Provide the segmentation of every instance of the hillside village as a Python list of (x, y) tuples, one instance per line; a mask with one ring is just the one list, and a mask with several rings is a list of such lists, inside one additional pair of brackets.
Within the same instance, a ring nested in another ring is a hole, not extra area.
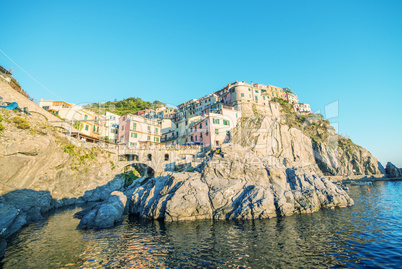
[[(104, 108), (101, 103), (96, 110), (89, 107), (67, 103), (63, 101), (46, 100), (40, 99), (39, 106), (55, 116), (50, 120), (53, 124), (64, 129), (65, 133), (84, 142), (126, 145), (130, 147), (144, 147), (152, 145), (199, 145), (205, 150), (217, 147), (231, 140), (231, 131), (236, 125), (244, 112), (244, 108), (252, 105), (264, 109), (278, 110), (277, 101), (283, 100), (291, 105), (297, 114), (311, 114), (310, 104), (300, 103), (297, 95), (290, 88), (281, 88), (276, 86), (235, 81), (220, 89), (200, 98), (190, 100), (175, 107), (168, 107), (157, 101), (158, 105), (153, 105), (153, 108), (144, 109), (132, 114), (118, 115), (112, 104)], [(10, 72), (1, 67), (0, 72), (1, 78), (11, 86), (26, 95), (12, 76)]]
[(230, 130), (236, 126), (238, 120), (242, 115), (242, 107), (246, 104), (252, 104), (263, 107), (269, 107), (279, 99), (285, 100), (291, 104), (297, 113), (311, 113), (310, 105), (306, 103), (300, 103), (297, 95), (287, 88), (282, 88), (271, 85), (266, 85), (254, 83), (247, 83), (243, 81), (229, 84), (221, 89), (198, 99), (193, 99), (179, 105), (175, 108), (162, 106), (154, 109), (145, 109), (133, 114), (124, 114), (120, 116), (114, 113), (110, 112), (110, 108), (105, 109), (104, 113), (96, 113), (83, 107), (61, 101), (41, 100), (40, 107), (56, 115), (62, 119), (70, 123), (70, 130), (71, 135), (87, 142), (99, 142), (116, 143), (136, 147), (150, 145), (200, 145), (205, 149), (214, 148), (230, 140)]

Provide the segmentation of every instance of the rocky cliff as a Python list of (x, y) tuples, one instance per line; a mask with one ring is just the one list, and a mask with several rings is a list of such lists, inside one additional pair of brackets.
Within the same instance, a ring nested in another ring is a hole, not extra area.
[(202, 165), (196, 169), (200, 172), (188, 173), (170, 173), (158, 178), (137, 180), (125, 193), (129, 198), (129, 209), (131, 214), (137, 214), (142, 217), (154, 219), (164, 219), (169, 221), (203, 219), (257, 219), (291, 215), (295, 213), (312, 213), (324, 207), (343, 207), (353, 205), (353, 200), (342, 190), (318, 174), (316, 166), (312, 165), (296, 168), (281, 168), (270, 165), (270, 158), (259, 155), (243, 147), (230, 144), (222, 147), (221, 154), (215, 153), (205, 159)]
[(82, 148), (79, 143), (74, 143), (68, 140), (64, 134), (48, 123), (44, 116), (34, 113), (29, 116), (21, 113), (0, 108), (0, 121), (2, 128), (0, 134), (0, 258), (4, 253), (6, 243), (5, 239), (26, 224), (43, 218), (43, 214), (54, 208), (72, 204), (79, 202), (105, 200), (111, 192), (124, 186), (124, 180), (118, 175), (122, 173), (122, 168), (118, 168), (116, 155), (97, 148)]
[[(343, 175), (367, 175), (384, 174), (384, 170), (382, 166), (372, 154), (362, 147), (355, 144), (349, 139), (337, 134), (335, 130), (328, 121), (323, 119), (321, 115), (299, 115), (294, 112), (290, 103), (278, 99), (277, 103), (272, 103), (269, 108), (252, 105), (245, 105), (246, 108), (239, 125), (232, 131), (233, 143), (239, 144), (252, 150), (258, 154), (271, 157), (271, 164), (281, 164), (285, 167), (298, 167), (306, 165), (316, 164), (322, 173), (327, 176)], [(278, 107), (279, 112), (276, 112), (275, 107)]]

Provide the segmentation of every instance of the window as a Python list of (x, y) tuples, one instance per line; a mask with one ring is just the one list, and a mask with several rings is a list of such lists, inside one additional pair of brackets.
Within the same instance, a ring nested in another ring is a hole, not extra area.
[(151, 136), (147, 136), (147, 140), (150, 141), (151, 140)]
[(136, 130), (136, 123), (133, 123), (133, 130)]
[(219, 130), (217, 129), (215, 129), (215, 134), (219, 134)]
[(165, 154), (164, 159), (166, 161), (170, 160), (169, 159), (169, 154)]
[(89, 125), (85, 125), (85, 130), (88, 131), (89, 127)]
[(149, 154), (147, 155), (148, 161), (152, 161), (152, 156), (153, 155)]
[(276, 92), (276, 97), (278, 97), (278, 94)]
[(95, 124), (93, 127), (93, 132), (95, 132), (96, 128)]
[(155, 134), (158, 134), (158, 128), (155, 128)]
[(195, 141), (197, 141), (197, 134), (195, 137)]
[(274, 98), (274, 93), (272, 91), (272, 95)]
[(250, 87), (249, 89), (248, 87), (248, 91), (251, 91)]
[(249, 94), (249, 98), (251, 98), (251, 94)]
[(192, 143), (194, 141), (194, 137), (192, 136), (190, 138)]
[(151, 127), (149, 126), (147, 126), (147, 130), (150, 131), (151, 129)]
[(208, 130), (206, 130), (206, 136), (210, 135), (209, 134)]
[(49, 108), (49, 106), (43, 106), (42, 108), (46, 110), (50, 109)]
[(97, 133), (99, 133), (99, 127), (97, 127)]
[(124, 124), (122, 127), (122, 132), (124, 129)]
[(244, 97), (244, 93), (241, 93), (241, 97)]
[(86, 120), (88, 119), (88, 115), (85, 114), (84, 117), (85, 121)]
[(201, 130), (202, 126), (202, 123), (200, 123), (199, 127)]
[(259, 97), (255, 96), (255, 100), (258, 100), (258, 98)]
[(259, 93), (259, 91), (257, 90), (255, 90), (255, 93)]
[(208, 120), (207, 119), (205, 123), (207, 127), (208, 124)]
[(267, 97), (263, 96), (263, 100), (266, 100), (266, 98)]

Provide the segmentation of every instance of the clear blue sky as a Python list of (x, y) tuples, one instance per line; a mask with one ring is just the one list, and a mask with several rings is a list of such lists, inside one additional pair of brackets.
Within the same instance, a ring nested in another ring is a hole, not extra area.
[(14, 75), (28, 93), (38, 99), (60, 99), (75, 103), (103, 101), (126, 98), (133, 96), (152, 101), (156, 99), (174, 105), (215, 91), (236, 80), (289, 87), (295, 91), (303, 102), (311, 103), (313, 110), (323, 110), (326, 105), (334, 101), (339, 101), (339, 117), (330, 119), (338, 124), (340, 133), (350, 136), (353, 141), (369, 150), (382, 162), (391, 161), (402, 168), (402, 126), (401, 122), (402, 80), (402, 1), (339, 1), (155, 1), (3, 1), (0, 10), (0, 49), (30, 74), (58, 96), (54, 96), (30, 78), (0, 52), (0, 64), (7, 68), (14, 67)]

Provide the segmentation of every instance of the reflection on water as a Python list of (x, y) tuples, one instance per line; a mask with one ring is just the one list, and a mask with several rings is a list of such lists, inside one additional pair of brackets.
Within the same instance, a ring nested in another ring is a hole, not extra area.
[(402, 215), (400, 196), (402, 189), (402, 182), (376, 182), (367, 192), (367, 186), (351, 186), (349, 192), (355, 200), (355, 206), (336, 210), (323, 210), (315, 214), (296, 215), (279, 219), (248, 221), (192, 221), (169, 223), (142, 220), (135, 218), (126, 218), (123, 224), (112, 229), (99, 231), (76, 231), (78, 221), (71, 216), (80, 209), (69, 209), (52, 215), (45, 221), (29, 225), (11, 238), (4, 260), (0, 263), (0, 267), (9, 268), (80, 268), (109, 268), (134, 267), (164, 268), (168, 267), (193, 268), (242, 267), (247, 268), (332, 267), (360, 267), (364, 266), (398, 268), (402, 262), (402, 230), (400, 226)]

